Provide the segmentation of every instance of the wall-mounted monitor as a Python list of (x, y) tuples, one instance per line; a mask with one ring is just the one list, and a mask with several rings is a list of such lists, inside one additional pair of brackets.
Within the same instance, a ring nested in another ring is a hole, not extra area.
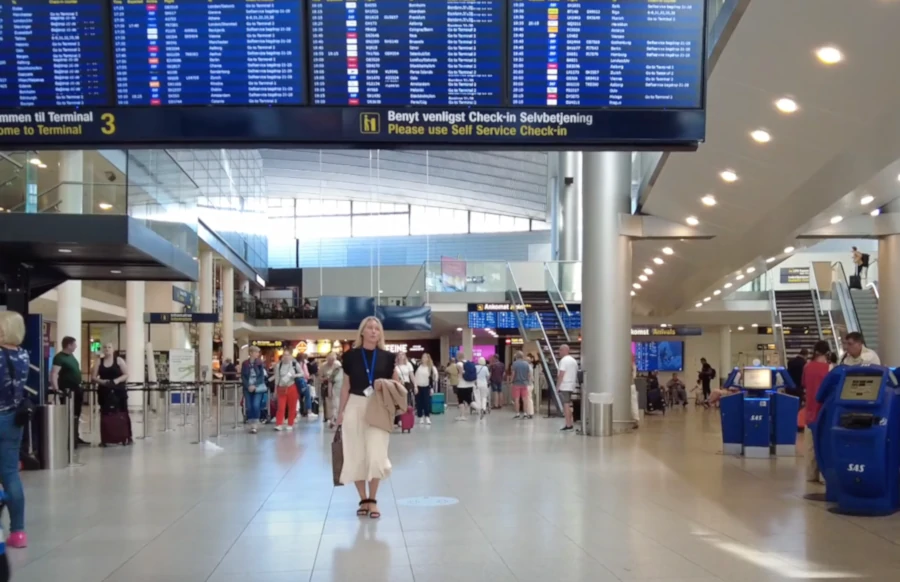
[(648, 372), (652, 371), (665, 372), (679, 372), (684, 370), (684, 341), (658, 341), (656, 342), (636, 342), (633, 346), (636, 367), (639, 372)]

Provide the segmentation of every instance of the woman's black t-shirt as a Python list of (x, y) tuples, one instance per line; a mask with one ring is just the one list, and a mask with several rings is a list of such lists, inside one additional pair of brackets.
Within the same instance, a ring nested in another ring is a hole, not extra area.
[[(342, 364), (345, 375), (350, 381), (350, 393), (356, 395), (363, 396), (366, 389), (369, 385), (369, 380), (366, 368), (366, 360), (371, 367), (374, 358), (375, 366), (374, 379), (389, 379), (393, 377), (395, 362), (395, 354), (381, 349), (374, 350), (366, 350), (362, 348), (354, 348), (344, 354), (342, 358)], [(365, 350), (365, 360), (363, 356)], [(376, 356), (373, 352), (377, 352)]]

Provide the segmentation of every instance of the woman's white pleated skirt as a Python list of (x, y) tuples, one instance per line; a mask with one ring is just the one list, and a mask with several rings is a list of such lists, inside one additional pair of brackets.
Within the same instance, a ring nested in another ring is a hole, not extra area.
[(348, 485), (357, 481), (369, 481), (373, 479), (386, 479), (391, 473), (391, 463), (388, 456), (390, 433), (380, 429), (369, 426), (365, 418), (368, 401), (366, 397), (351, 394), (344, 412), (342, 431), (344, 462), (340, 478), (341, 483)]

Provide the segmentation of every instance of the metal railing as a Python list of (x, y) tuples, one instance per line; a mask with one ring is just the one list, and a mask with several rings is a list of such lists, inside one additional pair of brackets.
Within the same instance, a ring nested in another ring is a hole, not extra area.
[(553, 310), (563, 332), (567, 342), (571, 341), (570, 335), (567, 328), (565, 320), (560, 313), (559, 306), (561, 305), (567, 316), (571, 315), (565, 300), (547, 263), (543, 263), (546, 276), (548, 280), (547, 291)]
[[(557, 410), (561, 412), (563, 408), (562, 402), (557, 389), (554, 372), (559, 369), (557, 360), (539, 315), (536, 311), (535, 316), (538, 323), (541, 335), (539, 338), (535, 338), (539, 345), (538, 354), (545, 376), (550, 394), (557, 406)], [(513, 311), (520, 334), (527, 342), (530, 338), (521, 315), (529, 316), (521, 291), (517, 283), (510, 264), (507, 262), (507, 269), (508, 283), (512, 285), (507, 291), (507, 298), (513, 305)], [(553, 364), (552, 371), (546, 356), (545, 351), (549, 353)]]
[[(786, 347), (784, 339), (784, 334), (782, 318), (780, 313), (777, 308), (776, 293), (775, 295), (774, 284), (770, 284), (768, 289), (770, 313), (772, 324), (772, 329), (774, 342), (778, 351), (778, 355), (781, 365), (785, 365), (787, 361), (786, 354)], [(766, 276), (770, 277), (773, 275), (769, 274)]]
[[(837, 342), (838, 332), (830, 309), (826, 311), (824, 308), (820, 291), (815, 271), (815, 266), (810, 264), (810, 278), (809, 283), (813, 301), (819, 339), (827, 341), (834, 353), (838, 353), (838, 346)], [(822, 316), (827, 315), (830, 334), (830, 338), (826, 340), (825, 334), (822, 325)]]
[(832, 269), (832, 310), (834, 313), (836, 300), (847, 332), (857, 332), (861, 333), (861, 330), (855, 306), (850, 291), (848, 279), (843, 266), (841, 262), (836, 262), (831, 265)]

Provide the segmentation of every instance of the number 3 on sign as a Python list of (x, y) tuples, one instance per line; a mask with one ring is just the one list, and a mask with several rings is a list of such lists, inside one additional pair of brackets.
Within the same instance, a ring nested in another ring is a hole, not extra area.
[(111, 113), (103, 113), (101, 116), (101, 120), (103, 124), (101, 128), (101, 132), (106, 135), (111, 135), (115, 133), (116, 129), (115, 120), (115, 116)]
[(858, 464), (850, 463), (847, 468), (848, 472), (861, 473), (865, 472), (865, 464)]

